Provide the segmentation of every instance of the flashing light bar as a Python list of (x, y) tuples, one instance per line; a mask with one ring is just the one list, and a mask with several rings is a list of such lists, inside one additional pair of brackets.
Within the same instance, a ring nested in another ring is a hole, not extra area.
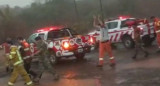
[(54, 27), (50, 27), (42, 28), (36, 31), (37, 32), (43, 32), (48, 31), (61, 29), (63, 27), (59, 27), (55, 26)]

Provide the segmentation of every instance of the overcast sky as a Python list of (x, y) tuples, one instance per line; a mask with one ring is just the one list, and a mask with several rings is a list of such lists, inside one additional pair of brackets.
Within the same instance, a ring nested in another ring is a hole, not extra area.
[(0, 0), (0, 5), (7, 5), (7, 4), (12, 7), (17, 6), (23, 7), (29, 5), (34, 1), (32, 0)]

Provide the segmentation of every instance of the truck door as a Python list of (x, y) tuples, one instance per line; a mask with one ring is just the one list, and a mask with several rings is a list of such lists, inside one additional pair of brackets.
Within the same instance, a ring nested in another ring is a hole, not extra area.
[(136, 20), (134, 19), (125, 19), (127, 20), (122, 20), (120, 23), (120, 31), (121, 35), (120, 36), (120, 40), (118, 41), (121, 41), (121, 37), (125, 34), (127, 34), (131, 36), (133, 39), (134, 37), (133, 28), (127, 25), (127, 22), (131, 22)]
[(117, 40), (119, 37), (119, 27), (118, 29), (119, 25), (119, 21), (110, 21), (112, 22), (107, 22), (106, 25), (107, 29), (108, 27), (110, 41), (111, 41), (112, 43), (117, 42), (119, 41)]

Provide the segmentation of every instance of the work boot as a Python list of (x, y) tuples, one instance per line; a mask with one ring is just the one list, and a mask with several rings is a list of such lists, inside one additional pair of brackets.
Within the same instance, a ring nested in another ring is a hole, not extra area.
[(36, 77), (33, 81), (35, 84), (35, 85), (39, 84), (39, 82), (40, 78)]
[(59, 80), (60, 76), (57, 74), (54, 75), (54, 79), (55, 81)]
[(135, 55), (131, 58), (134, 60), (138, 57)]
[(149, 54), (150, 53), (146, 52), (145, 53), (144, 57), (146, 57), (147, 58)]
[(115, 67), (116, 63), (115, 59), (110, 59), (110, 65), (111, 67)]
[(115, 61), (114, 63), (110, 63), (110, 67), (114, 68), (116, 65)]

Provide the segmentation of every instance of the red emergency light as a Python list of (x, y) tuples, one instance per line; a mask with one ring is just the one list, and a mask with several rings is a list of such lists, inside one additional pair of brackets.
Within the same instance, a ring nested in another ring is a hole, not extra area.
[(119, 16), (118, 18), (122, 20), (122, 19), (126, 19), (131, 17), (129, 16)]
[(39, 29), (35, 32), (39, 32), (37, 33), (42, 32), (54, 30), (58, 30), (64, 27), (60, 26), (55, 26), (53, 27), (47, 27)]
[(63, 42), (63, 47), (64, 49), (68, 49), (69, 47), (70, 46), (68, 41), (64, 41), (66, 42)]

